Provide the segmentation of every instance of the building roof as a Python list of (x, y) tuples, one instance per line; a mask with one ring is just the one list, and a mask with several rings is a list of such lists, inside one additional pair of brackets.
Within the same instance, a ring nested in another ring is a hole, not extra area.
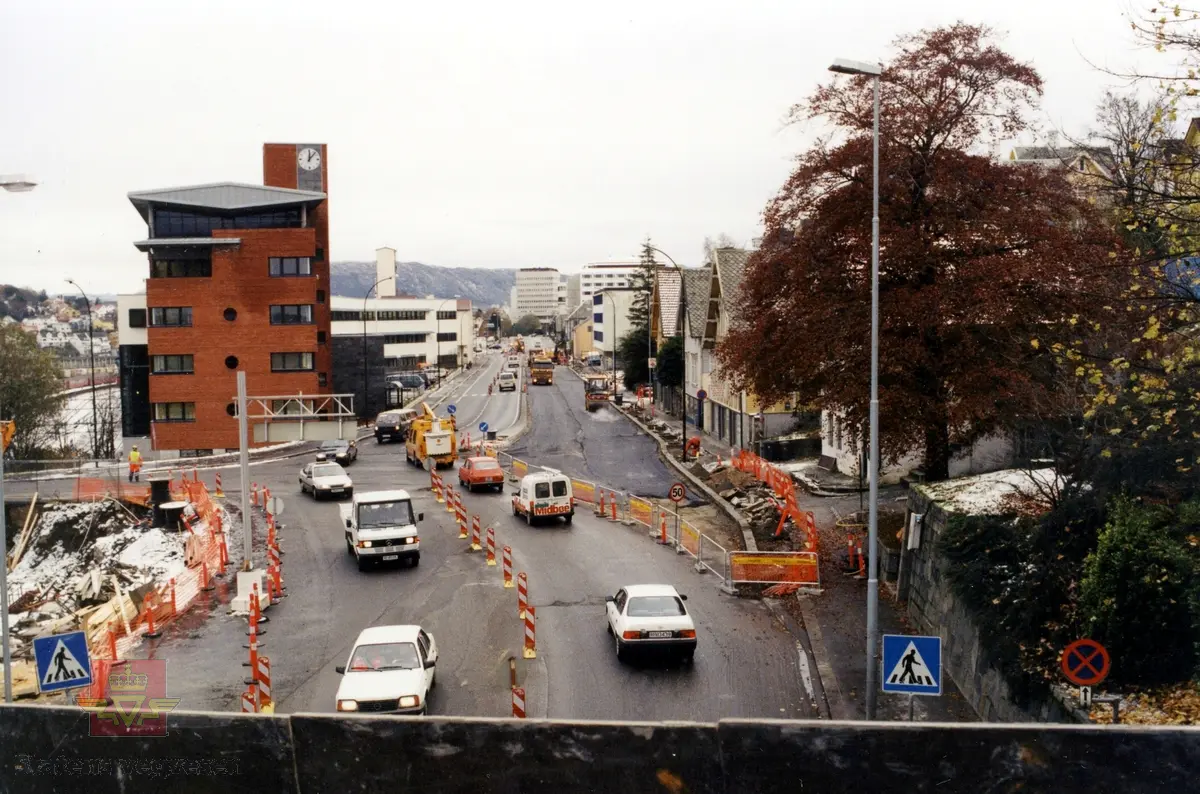
[(712, 276), (711, 268), (707, 267), (699, 268), (684, 268), (683, 273), (683, 290), (687, 308), (687, 331), (689, 336), (696, 338), (702, 336), (708, 311)]
[(141, 215), (147, 218), (150, 204), (157, 204), (201, 208), (225, 212), (232, 211), (319, 203), (326, 198), (326, 193), (232, 182), (221, 182), (208, 184), (130, 192), (128, 198)]
[(726, 248), (720, 248), (713, 251), (713, 257), (716, 261), (717, 273), (720, 280), (721, 294), (721, 309), (731, 314), (735, 313), (736, 307), (740, 301), (740, 293), (741, 285), (745, 275), (747, 262), (752, 252), (744, 249)]
[(668, 338), (674, 336), (678, 333), (678, 323), (680, 311), (680, 272), (670, 267), (659, 267), (656, 272), (656, 291), (657, 311), (660, 322), (660, 329), (663, 336)]
[(1049, 166), (1072, 166), (1082, 157), (1086, 157), (1105, 170), (1111, 170), (1113, 163), (1112, 153), (1107, 146), (1072, 146), (1066, 147), (1034, 146), (1032, 147), (1014, 147), (1010, 154), (1009, 161), (1032, 163)]

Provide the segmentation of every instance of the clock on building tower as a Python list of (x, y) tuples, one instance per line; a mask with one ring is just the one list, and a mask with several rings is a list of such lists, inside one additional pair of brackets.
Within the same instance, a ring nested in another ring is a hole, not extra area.
[(322, 146), (315, 144), (296, 144), (297, 189), (320, 192), (324, 192)]

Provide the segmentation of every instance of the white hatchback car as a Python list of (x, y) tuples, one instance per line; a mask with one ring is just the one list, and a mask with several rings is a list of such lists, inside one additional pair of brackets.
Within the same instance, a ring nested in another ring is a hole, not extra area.
[(607, 630), (614, 636), (617, 658), (624, 661), (632, 650), (663, 651), (676, 655), (689, 664), (693, 659), (697, 641), (694, 623), (684, 604), (687, 598), (668, 585), (631, 585), (618, 590), (615, 595), (606, 597)]
[(410, 714), (425, 715), (428, 711), (428, 693), (436, 684), (435, 668), (438, 653), (436, 644), (432, 636), (417, 625), (394, 625), (368, 628), (360, 633), (346, 665), (336, 667), (337, 672), (344, 676), (336, 694), (336, 711), (343, 712)]
[(353, 482), (346, 472), (339, 464), (331, 462), (306, 463), (299, 476), (299, 482), (302, 492), (311, 492), (314, 498), (350, 496), (353, 494)]

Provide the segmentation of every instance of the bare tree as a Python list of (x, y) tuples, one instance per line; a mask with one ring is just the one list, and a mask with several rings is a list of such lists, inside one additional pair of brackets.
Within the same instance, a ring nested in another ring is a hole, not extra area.
[(711, 261), (713, 251), (720, 248), (734, 247), (738, 247), (738, 243), (730, 236), (723, 232), (714, 238), (706, 236), (703, 242), (703, 257), (702, 261), (706, 262)]

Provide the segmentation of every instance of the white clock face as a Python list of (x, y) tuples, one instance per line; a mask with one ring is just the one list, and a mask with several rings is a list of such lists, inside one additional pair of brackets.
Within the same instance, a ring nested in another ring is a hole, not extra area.
[(304, 148), (298, 154), (298, 163), (301, 168), (308, 171), (313, 171), (319, 168), (321, 163), (321, 159), (320, 152), (314, 148)]

